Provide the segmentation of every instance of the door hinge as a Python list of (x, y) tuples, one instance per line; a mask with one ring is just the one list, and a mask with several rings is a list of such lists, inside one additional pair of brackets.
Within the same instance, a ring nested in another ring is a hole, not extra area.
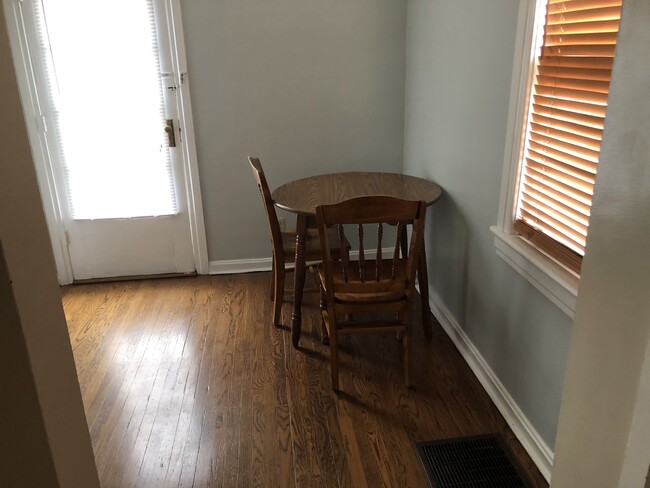
[(64, 235), (67, 248), (68, 247), (70, 246), (70, 238), (69, 234), (67, 230), (64, 230)]
[(177, 85), (174, 78), (174, 74), (171, 72), (162, 72), (161, 75), (162, 80), (163, 78), (164, 89), (168, 91), (173, 93), (177, 89)]

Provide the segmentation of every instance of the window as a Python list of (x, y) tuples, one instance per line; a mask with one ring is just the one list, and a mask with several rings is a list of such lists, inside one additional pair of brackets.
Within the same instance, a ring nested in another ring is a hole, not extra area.
[[(33, 8), (39, 49), (35, 55), (41, 56), (45, 82), (42, 87), (46, 123), (52, 130), (51, 150), (57, 152), (63, 164), (64, 179), (72, 214), (75, 219), (98, 219), (166, 215), (177, 214), (170, 152), (162, 128), (165, 124), (164, 94), (153, 1), (114, 0), (110, 2), (87, 2), (80, 8), (81, 3), (71, 0), (41, 0), (25, 6), (26, 11)], [(119, 24), (119, 35), (114, 34)]]
[(621, 0), (548, 0), (541, 51), (537, 60), (535, 81), (531, 95), (514, 231), (525, 236), (553, 257), (574, 271), (579, 272), (584, 253), (594, 184), (606, 111), (610, 78), (621, 10)]
[[(609, 84), (621, 11), (622, 0), (536, 0), (521, 3), (518, 50), (513, 75), (511, 106), (499, 223), (493, 230), (497, 236), (497, 252), (528, 278), (546, 294), (556, 295), (557, 285), (574, 297), (551, 298), (572, 315), (577, 287), (577, 280), (585, 249), (591, 204), (607, 104)], [(550, 283), (541, 274), (547, 274), (556, 284)], [(534, 261), (534, 272), (528, 263), (522, 261)]]
[[(172, 157), (163, 128), (172, 113), (165, 103), (172, 104), (163, 84), (170, 78), (170, 73), (163, 73), (158, 39), (155, 10), (165, 6), (154, 0), (133, 1), (87, 2), (82, 5), (75, 0), (32, 0), (17, 2), (13, 5), (24, 24), (24, 39), (29, 54), (39, 112), (41, 137), (47, 141), (47, 151), (60, 177), (57, 191), (66, 196), (65, 205), (74, 219), (109, 219), (178, 214), (178, 207), (175, 192)], [(115, 35), (115, 25), (119, 25), (119, 35)]]

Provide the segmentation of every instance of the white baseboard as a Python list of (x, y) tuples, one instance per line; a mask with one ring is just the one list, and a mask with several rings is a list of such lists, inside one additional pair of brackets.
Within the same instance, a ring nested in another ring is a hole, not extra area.
[(437, 294), (430, 289), (430, 305), (435, 316), (447, 334), (451, 339), (482, 385), (510, 427), (546, 480), (550, 483), (554, 454), (532, 425), (469, 338)]
[[(229, 274), (244, 273), (266, 271), (270, 271), (272, 266), (272, 257), (265, 258), (231, 260), (209, 261), (209, 274)], [(374, 259), (376, 255), (376, 250), (366, 250), (365, 255), (365, 259)], [(389, 248), (382, 248), (382, 252), (383, 256), (392, 256), (393, 249)], [(357, 259), (359, 255), (358, 251), (352, 251), (349, 258)], [(292, 268), (292, 264), (287, 267)]]
[(232, 274), (253, 272), (266, 271), (270, 271), (272, 266), (272, 257), (266, 258), (232, 260), (210, 261), (209, 264), (209, 274)]

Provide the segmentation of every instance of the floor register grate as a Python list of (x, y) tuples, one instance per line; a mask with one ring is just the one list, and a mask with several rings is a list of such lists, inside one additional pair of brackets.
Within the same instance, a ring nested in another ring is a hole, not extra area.
[(427, 442), (416, 443), (416, 448), (432, 488), (531, 488), (531, 485), (516, 464), (506, 445), (498, 435), (457, 438)]

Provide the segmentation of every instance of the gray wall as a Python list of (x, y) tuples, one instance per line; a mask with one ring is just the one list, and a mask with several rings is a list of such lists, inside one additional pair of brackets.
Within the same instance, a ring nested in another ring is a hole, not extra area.
[(297, 177), (336, 171), (368, 170), (401, 171), (403, 143), (405, 31), (406, 0), (273, 0), (187, 0), (182, 8), (205, 219), (210, 261), (270, 257), (267, 227), (257, 191), (246, 160), (247, 155), (260, 156), (272, 188)]
[(408, 0), (404, 170), (408, 173), (432, 179), (444, 187), (445, 195), (430, 211), (426, 238), (431, 289), (438, 295), (541, 436), (553, 448), (559, 412), (572, 321), (496, 255), (490, 228), (497, 221), (518, 8), (518, 0)]

